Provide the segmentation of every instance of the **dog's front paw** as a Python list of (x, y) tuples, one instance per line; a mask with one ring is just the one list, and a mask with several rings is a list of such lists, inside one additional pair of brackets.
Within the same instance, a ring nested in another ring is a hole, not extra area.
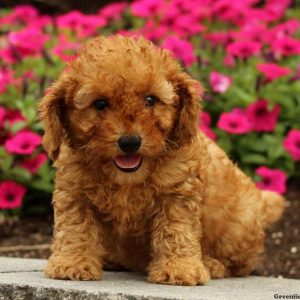
[(199, 258), (193, 259), (181, 259), (177, 258), (172, 260), (159, 260), (151, 262), (148, 268), (149, 273), (148, 280), (153, 283), (157, 283), (175, 285), (186, 285), (193, 286), (199, 284), (203, 284), (207, 283), (210, 279), (210, 275), (208, 271)]
[(218, 279), (228, 276), (228, 272), (222, 262), (209, 256), (204, 256), (203, 258), (203, 262), (209, 271), (211, 275), (211, 278)]
[(101, 265), (96, 263), (91, 260), (87, 259), (81, 259), (79, 262), (77, 258), (56, 257), (50, 257), (50, 258), (44, 270), (45, 276), (56, 279), (82, 280), (101, 280), (103, 273)]

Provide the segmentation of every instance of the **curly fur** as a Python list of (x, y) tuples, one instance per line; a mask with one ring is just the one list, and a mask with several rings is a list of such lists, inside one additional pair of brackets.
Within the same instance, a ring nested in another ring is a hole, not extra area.
[[(100, 37), (88, 41), (79, 52), (78, 56), (60, 76), (40, 103), (39, 115), (45, 126), (43, 144), (57, 170), (53, 202), (55, 214), (54, 238), (51, 255), (44, 273), (50, 277), (77, 280), (93, 280), (101, 278), (103, 268), (123, 268), (140, 271), (147, 271), (149, 282), (185, 285), (205, 284), (211, 278), (247, 275), (257, 264), (264, 250), (264, 228), (279, 218), (283, 209), (284, 199), (275, 194), (258, 190), (253, 182), (235, 166), (219, 147), (198, 130), (199, 98), (200, 85), (181, 70), (178, 64), (167, 51), (155, 47), (152, 43), (141, 38), (128, 38), (116, 36), (108, 38)], [(137, 133), (143, 137), (143, 143), (139, 152), (143, 157), (143, 163), (140, 169), (132, 173), (125, 173), (116, 168), (112, 158), (121, 153), (116, 142), (121, 135)], [(104, 111), (98, 111), (92, 106), (95, 99), (108, 98), (109, 105)], [(159, 98), (159, 102), (153, 107), (146, 106), (144, 96), (150, 94)]]

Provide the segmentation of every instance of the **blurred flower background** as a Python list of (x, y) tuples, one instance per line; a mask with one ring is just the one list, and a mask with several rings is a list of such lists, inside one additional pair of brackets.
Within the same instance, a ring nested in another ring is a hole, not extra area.
[(76, 10), (53, 16), (39, 12), (34, 6), (20, 5), (0, 11), (0, 63), (0, 158), (1, 162), (0, 177), (0, 210), (14, 209), (18, 213), (42, 209), (48, 205), (39, 202), (41, 198), (48, 200), (53, 187), (53, 170), (41, 146), (42, 127), (37, 121), (36, 106), (46, 89), (68, 62), (73, 59), (80, 44), (86, 39), (100, 34), (144, 35), (156, 44), (172, 51), (175, 57), (180, 60), (184, 69), (205, 86), (204, 113), (199, 116), (199, 128), (219, 144), (242, 169), (256, 180), (259, 188), (272, 190), (282, 194), (286, 192), (288, 178), (299, 178), (300, 141), (300, 9), (293, 7), (291, 0), (273, 0), (267, 1), (247, 0), (241, 1), (215, 0), (138, 0), (130, 4), (117, 2), (104, 6), (93, 14), (85, 14)]
[(40, 11), (34, 6), (25, 4), (0, 9), (0, 214), (7, 216), (37, 213), (43, 214), (49, 211), (54, 174), (51, 164), (41, 146), (42, 125), (37, 121), (36, 106), (50, 84), (75, 56), (79, 45), (88, 38), (99, 35), (120, 34), (130, 36), (142, 35), (170, 51), (181, 63), (184, 70), (204, 85), (206, 91), (203, 102), (204, 111), (199, 117), (199, 128), (219, 144), (240, 167), (257, 182), (257, 187), (284, 194), (288, 191), (291, 182), (299, 182), (300, 174), (300, 2), (290, 0), (148, 0), (137, 0), (132, 2), (112, 2), (98, 9), (93, 6), (92, 13), (86, 14), (79, 10), (71, 10), (64, 13)]

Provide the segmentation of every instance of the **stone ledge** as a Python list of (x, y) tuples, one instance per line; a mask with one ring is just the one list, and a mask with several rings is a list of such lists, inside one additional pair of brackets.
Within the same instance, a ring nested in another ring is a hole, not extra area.
[(214, 299), (232, 299), (259, 300), (274, 299), (274, 294), (300, 294), (300, 280), (284, 279), (259, 277), (237, 278), (233, 278), (218, 280), (213, 280), (206, 286), (189, 287), (158, 285), (148, 283), (145, 276), (137, 273), (121, 272), (105, 272), (104, 277), (102, 281), (85, 282), (81, 281), (52, 280), (44, 277), (41, 271), (46, 262), (45, 260), (31, 259), (5, 258), (0, 258), (0, 299), (6, 300), (37, 299), (60, 299), (81, 300), (85, 299), (130, 300), (141, 300), (148, 299), (152, 300), (169, 299), (203, 300)]

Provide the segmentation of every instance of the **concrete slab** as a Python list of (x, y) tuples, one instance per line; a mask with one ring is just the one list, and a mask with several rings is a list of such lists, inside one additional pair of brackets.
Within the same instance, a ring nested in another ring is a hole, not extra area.
[(35, 271), (41, 271), (45, 265), (46, 264), (46, 260), (38, 259), (28, 259), (18, 258), (0, 257), (0, 273), (16, 272)]
[[(24, 299), (70, 299), (74, 300), (89, 299), (101, 299), (118, 300), (125, 299), (129, 300), (160, 299), (182, 299), (190, 300), (231, 299), (259, 300), (274, 299), (274, 294), (283, 295), (289, 295), (300, 294), (300, 280), (257, 277), (239, 278), (234, 278), (218, 280), (212, 280), (207, 286), (188, 287), (157, 285), (148, 283), (145, 276), (140, 274), (125, 272), (105, 272), (103, 281), (81, 282), (48, 279), (43, 276), (42, 272), (38, 271), (17, 271), (15, 272), (0, 273), (0, 300), (9, 299), (15, 300)], [(7, 260), (11, 260), (11, 266), (14, 266), (14, 259), (5, 259), (7, 264)], [(24, 266), (28, 263), (33, 263), (31, 260), (24, 260)], [(46, 261), (40, 260), (40, 268)], [(0, 267), (4, 259), (0, 258)], [(19, 264), (22, 259), (17, 259)]]

